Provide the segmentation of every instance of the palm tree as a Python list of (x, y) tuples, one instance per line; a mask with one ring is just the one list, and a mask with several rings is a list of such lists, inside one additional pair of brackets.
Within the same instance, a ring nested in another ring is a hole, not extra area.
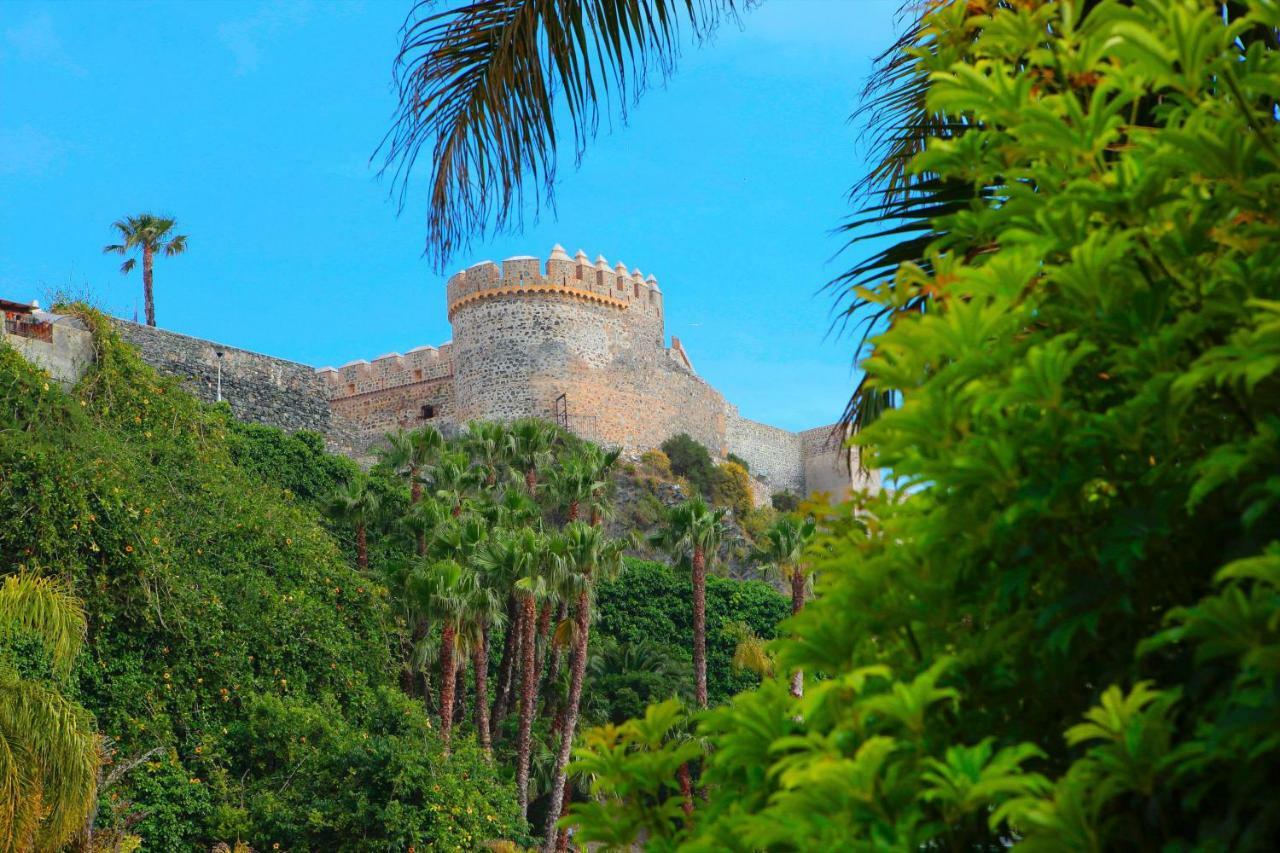
[[(761, 543), (756, 550), (754, 555), (757, 561), (776, 572), (790, 583), (792, 599), (792, 615), (797, 614), (803, 609), (809, 577), (803, 561), (804, 551), (814, 534), (816, 526), (812, 518), (801, 521), (791, 515), (783, 515), (763, 534)], [(791, 677), (791, 693), (798, 698), (803, 695), (803, 672), (797, 669)]]
[(529, 496), (536, 496), (538, 481), (538, 470), (546, 465), (550, 457), (550, 452), (557, 435), (554, 425), (542, 420), (530, 418), (516, 421), (511, 425), (508, 434), (508, 444), (511, 462), (514, 467), (523, 473)]
[(600, 504), (609, 483), (608, 474), (620, 455), (617, 449), (606, 451), (593, 444), (584, 444), (574, 453), (564, 458), (559, 466), (552, 468), (548, 476), (548, 486), (556, 505), (566, 508), (568, 521), (572, 522), (579, 520), (584, 503), (590, 508), (593, 524), (598, 524), (603, 514), (603, 508)]
[[(513, 673), (516, 668), (519, 634), (518, 624), (519, 602), (514, 590), (515, 577), (497, 582), (499, 587), (507, 591), (506, 614), (506, 627), (503, 652), (499, 668), (497, 690), (491, 716), (491, 725), (496, 726), (500, 724), (508, 711), (512, 694)], [(491, 529), (513, 531), (532, 525), (540, 517), (540, 510), (536, 502), (526, 494), (522, 482), (518, 486), (504, 488), (498, 500), (487, 502), (481, 509)]]
[(570, 667), (571, 681), (550, 796), (545, 837), (546, 848), (550, 849), (556, 845), (556, 824), (563, 808), (568, 766), (580, 708), (582, 688), (586, 670), (591, 613), (591, 598), (595, 583), (616, 573), (620, 566), (625, 545), (623, 540), (607, 540), (600, 529), (577, 521), (567, 525), (554, 553), (568, 575), (577, 580), (577, 598), (575, 610), (574, 643)]
[[(380, 461), (410, 484), (410, 505), (418, 504), (422, 496), (424, 471), (444, 449), (444, 439), (440, 432), (432, 425), (424, 425), (421, 429), (410, 431), (400, 430), (386, 435), (387, 446), (378, 452)], [(419, 556), (426, 553), (426, 532), (420, 529), (417, 533), (417, 552)]]
[(459, 623), (465, 613), (469, 598), (476, 583), (475, 574), (451, 559), (424, 564), (414, 579), (415, 593), (424, 612), (442, 626), (439, 658), (441, 677), (440, 723), (444, 754), (449, 755), (453, 716), (456, 679)]
[(496, 578), (479, 576), (465, 597), (458, 630), (459, 646), (471, 654), (474, 682), (474, 709), (475, 725), (480, 745), (487, 754), (492, 755), (487, 683), (489, 628), (501, 625), (504, 618), (503, 600), (506, 596), (491, 583)]
[[(112, 226), (118, 233), (123, 242), (105, 246), (103, 252), (123, 255), (134, 249), (140, 249), (142, 254), (145, 311), (147, 326), (156, 326), (153, 286), (153, 272), (154, 258), (157, 253), (173, 256), (183, 253), (187, 247), (187, 236), (172, 234), (177, 222), (172, 218), (160, 217), (150, 213), (143, 213), (116, 221)], [(121, 272), (127, 274), (136, 266), (136, 258), (129, 258), (121, 265)]]
[(429, 484), (433, 497), (449, 505), (454, 517), (461, 516), (477, 483), (476, 473), (471, 467), (470, 460), (465, 452), (448, 450), (442, 453), (429, 472)]
[(695, 676), (695, 697), (700, 708), (707, 708), (705, 599), (708, 554), (713, 558), (727, 529), (724, 520), (727, 512), (725, 508), (711, 508), (700, 498), (693, 498), (668, 510), (665, 528), (650, 539), (653, 543), (665, 548), (679, 560), (687, 557), (690, 566), (693, 590), (693, 656)]
[(380, 504), (379, 496), (371, 487), (368, 476), (362, 474), (358, 474), (348, 482), (339, 488), (328, 498), (326, 507), (328, 514), (338, 522), (352, 525), (356, 533), (357, 564), (362, 571), (368, 568), (367, 529), (376, 517)]
[(475, 564), (487, 573), (510, 580), (520, 603), (516, 623), (510, 630), (519, 630), (522, 655), (520, 713), (516, 771), (519, 802), (522, 816), (527, 816), (532, 724), (536, 699), (535, 638), (537, 599), (544, 594), (546, 587), (545, 577), (547, 540), (530, 528), (514, 531), (497, 531), (475, 555)]
[(504, 424), (492, 421), (473, 421), (467, 425), (462, 443), (477, 468), (482, 472), (485, 486), (491, 488), (495, 486), (509, 462), (510, 448), (507, 429)]
[[(53, 687), (27, 677), (7, 647), (0, 647), (0, 784), (0, 851), (57, 850), (83, 828), (96, 802), (100, 749), (91, 714)], [(60, 581), (22, 574), (6, 576), (0, 589), (0, 637), (8, 637), (20, 631), (36, 638), (47, 650), (56, 680), (67, 680), (84, 638), (87, 621), (80, 601)]]

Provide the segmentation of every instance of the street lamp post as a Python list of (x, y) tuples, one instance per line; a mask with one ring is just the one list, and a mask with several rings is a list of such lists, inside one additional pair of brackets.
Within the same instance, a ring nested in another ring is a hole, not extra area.
[(216, 402), (222, 402), (222, 361), (224, 354), (222, 350), (215, 351), (217, 359), (217, 375)]

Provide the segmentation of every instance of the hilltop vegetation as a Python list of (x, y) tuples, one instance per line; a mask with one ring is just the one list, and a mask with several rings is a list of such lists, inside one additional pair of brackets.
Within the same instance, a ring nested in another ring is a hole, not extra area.
[[(477, 445), (445, 442), (410, 477), (391, 453), (367, 476), (348, 460), (325, 453), (319, 437), (236, 422), (224, 406), (204, 406), (148, 367), (90, 309), (69, 306), (93, 327), (99, 360), (74, 390), (64, 391), (8, 348), (0, 348), (0, 510), (10, 522), (0, 528), (3, 571), (62, 578), (82, 601), (89, 622), (86, 641), (66, 681), (46, 667), (39, 677), (87, 708), (103, 741), (94, 835), (100, 850), (138, 839), (146, 849), (208, 849), (214, 842), (244, 840), (257, 849), (471, 849), (488, 840), (532, 841), (517, 804), (518, 703), (509, 674), (520, 664), (499, 654), (511, 629), (499, 601), (493, 613), (486, 703), (499, 713), (482, 739), (468, 701), (467, 666), (475, 643), (457, 641), (459, 677), (448, 726), (443, 725), (442, 631), (450, 626), (435, 583), (444, 564), (476, 565), (491, 536), (486, 529), (505, 511), (519, 517), (498, 527), (546, 531), (539, 561), (539, 609), (550, 616), (572, 586), (541, 558), (561, 547), (555, 530), (573, 530), (562, 480), (584, 446), (544, 425), (545, 447), (531, 449), (540, 486), (528, 494), (524, 472), (512, 469), (503, 428), (476, 426), (503, 444), (487, 457)], [(628, 559), (615, 578), (601, 583), (581, 691), (584, 723), (621, 722), (655, 701), (694, 694), (689, 576), (663, 564)], [(757, 680), (730, 663), (741, 636), (770, 636), (787, 611), (786, 601), (767, 585), (711, 578), (708, 585), (708, 690), (716, 702)], [(556, 766), (554, 751), (570, 686), (566, 641), (550, 642), (569, 629), (571, 608), (537, 633), (541, 662), (528, 748), (532, 817), (542, 818)], [(608, 499), (588, 477), (581, 513), (603, 510)], [(359, 513), (334, 497), (354, 493), (365, 505)], [(6, 659), (32, 648), (26, 641), (3, 648)], [(470, 520), (490, 519), (473, 533)]]
[(6, 346), (0, 348), (0, 561), (5, 572), (26, 571), (66, 578), (83, 601), (90, 627), (72, 674), (70, 694), (95, 715), (97, 730), (109, 739), (102, 777), (138, 756), (146, 759), (112, 786), (102, 786), (97, 835), (137, 833), (149, 850), (205, 849), (218, 840), (249, 839), (257, 849), (364, 849), (433, 844), (468, 849), (476, 839), (520, 836), (512, 786), (471, 747), (456, 748), (450, 764), (442, 764), (440, 740), (422, 706), (399, 692), (385, 586), (352, 568), (314, 510), (277, 483), (255, 478), (233, 460), (245, 457), (244, 436), (263, 436), (200, 404), (146, 366), (89, 313), (96, 330), (99, 361), (75, 390), (67, 394)]

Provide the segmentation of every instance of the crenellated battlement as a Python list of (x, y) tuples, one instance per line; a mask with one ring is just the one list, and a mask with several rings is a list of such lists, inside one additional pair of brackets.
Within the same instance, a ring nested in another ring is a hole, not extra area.
[(338, 368), (326, 367), (318, 369), (317, 373), (324, 382), (331, 400), (351, 397), (407, 385), (435, 382), (451, 378), (454, 372), (453, 352), (451, 342), (438, 347), (424, 346), (414, 348), (403, 354), (393, 352), (377, 357), (371, 361), (363, 359), (349, 362)]
[(581, 249), (572, 259), (560, 245), (555, 245), (545, 263), (532, 256), (517, 256), (504, 260), (501, 265), (491, 261), (482, 262), (452, 276), (447, 283), (448, 315), (451, 321), (457, 309), (491, 298), (517, 296), (559, 297), (602, 305), (628, 312), (631, 316), (661, 322), (663, 307), (663, 294), (654, 275), (646, 276), (637, 268), (630, 271), (620, 262), (612, 267), (602, 255), (591, 261)]

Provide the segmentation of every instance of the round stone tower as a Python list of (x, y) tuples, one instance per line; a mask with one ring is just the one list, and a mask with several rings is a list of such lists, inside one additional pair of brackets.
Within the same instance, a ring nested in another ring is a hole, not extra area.
[(448, 314), (453, 327), (454, 382), (457, 420), (488, 419), (506, 420), (530, 416), (559, 420), (584, 437), (629, 447), (654, 446), (668, 436), (676, 421), (692, 421), (689, 431), (715, 448), (723, 441), (723, 399), (674, 360), (664, 346), (663, 295), (655, 278), (598, 257), (593, 262), (580, 250), (573, 259), (558, 245), (544, 263), (533, 257), (513, 257), (501, 263), (483, 262), (451, 277), (447, 287)]

